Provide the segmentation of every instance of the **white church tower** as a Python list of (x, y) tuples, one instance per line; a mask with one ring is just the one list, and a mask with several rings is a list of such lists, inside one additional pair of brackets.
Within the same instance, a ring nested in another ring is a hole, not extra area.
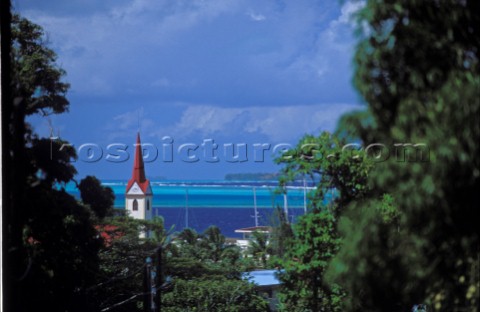
[(149, 180), (146, 178), (139, 132), (137, 135), (137, 140), (135, 148), (134, 163), (132, 176), (127, 185), (125, 197), (126, 199), (126, 209), (128, 214), (135, 219), (151, 220), (153, 217), (153, 212), (152, 203), (153, 195)]

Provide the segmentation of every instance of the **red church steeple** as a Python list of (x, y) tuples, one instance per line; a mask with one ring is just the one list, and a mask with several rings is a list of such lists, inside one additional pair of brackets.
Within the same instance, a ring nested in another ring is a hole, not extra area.
[(143, 159), (141, 142), (139, 133), (137, 133), (137, 140), (135, 148), (134, 163), (132, 174), (132, 176), (127, 185), (126, 191), (128, 192), (135, 182), (136, 182), (145, 195), (149, 189), (149, 185), (150, 183), (148, 179), (146, 179)]

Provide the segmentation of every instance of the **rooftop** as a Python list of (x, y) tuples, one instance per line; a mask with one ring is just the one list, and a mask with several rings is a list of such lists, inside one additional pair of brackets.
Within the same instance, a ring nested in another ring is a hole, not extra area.
[(272, 230), (273, 229), (269, 226), (253, 226), (255, 227), (250, 227), (238, 229), (235, 230), (235, 233), (251, 233), (256, 231), (259, 232), (266, 233), (270, 233)]
[(276, 274), (283, 271), (279, 270), (259, 270), (257, 271), (245, 272), (242, 274), (243, 278), (249, 279), (249, 281), (259, 286), (271, 286), (280, 285), (281, 283)]

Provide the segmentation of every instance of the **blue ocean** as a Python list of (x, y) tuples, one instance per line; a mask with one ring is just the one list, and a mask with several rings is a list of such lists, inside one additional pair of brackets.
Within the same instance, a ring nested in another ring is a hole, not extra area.
[[(151, 181), (154, 214), (163, 217), (167, 229), (173, 227), (173, 231), (180, 231), (186, 227), (194, 228), (197, 232), (202, 232), (211, 225), (217, 225), (226, 237), (240, 237), (242, 234), (234, 233), (236, 229), (255, 226), (255, 206), (257, 207), (258, 225), (272, 225), (275, 219), (274, 214), (275, 208), (279, 207), (283, 210), (287, 206), (289, 222), (295, 222), (296, 218), (305, 213), (305, 208), (308, 204), (308, 193), (312, 188), (300, 181), (288, 187), (286, 196), (278, 193), (278, 181), (272, 181), (229, 181), (225, 180), (213, 181), (171, 181), (163, 180), (161, 181)], [(115, 209), (124, 209), (127, 180), (103, 180), (102, 184), (113, 189), (115, 196)], [(79, 192), (74, 185), (68, 184), (66, 190), (79, 199)]]

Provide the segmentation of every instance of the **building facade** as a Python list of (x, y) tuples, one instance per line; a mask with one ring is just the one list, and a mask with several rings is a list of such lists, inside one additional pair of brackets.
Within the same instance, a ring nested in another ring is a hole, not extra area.
[(138, 132), (135, 149), (133, 169), (131, 178), (128, 182), (125, 195), (125, 206), (128, 215), (136, 219), (151, 220), (153, 217), (153, 209), (152, 205), (153, 201), (153, 195), (149, 180), (146, 178), (141, 144), (140, 135)]

